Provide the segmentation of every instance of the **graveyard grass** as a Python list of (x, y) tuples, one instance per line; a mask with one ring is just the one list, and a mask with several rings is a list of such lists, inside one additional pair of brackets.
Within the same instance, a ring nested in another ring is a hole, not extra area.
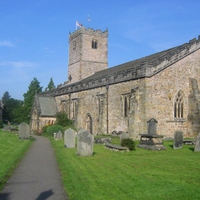
[[(94, 155), (90, 157), (81, 157), (76, 155), (76, 148), (70, 149), (64, 148), (63, 141), (56, 141), (51, 139), (52, 144), (54, 149), (62, 176), (63, 183), (67, 194), (70, 200), (83, 200), (87, 199), (98, 200), (128, 200), (132, 199), (137, 200), (151, 200), (160, 199), (164, 200), (175, 199), (185, 199), (189, 200), (200, 199), (200, 194), (199, 190), (200, 182), (200, 152), (194, 152), (194, 146), (184, 145), (182, 149), (173, 149), (173, 141), (165, 141), (166, 150), (162, 151), (154, 151), (138, 148), (134, 151), (122, 153), (109, 150), (102, 145), (94, 144)], [(119, 139), (114, 139), (112, 143), (119, 143)]]
[(32, 142), (32, 140), (19, 140), (18, 135), (17, 135), (13, 133), (5, 132), (0, 130), (0, 191), (6, 182), (9, 177), (12, 173), (15, 168), (24, 155), (29, 148)]

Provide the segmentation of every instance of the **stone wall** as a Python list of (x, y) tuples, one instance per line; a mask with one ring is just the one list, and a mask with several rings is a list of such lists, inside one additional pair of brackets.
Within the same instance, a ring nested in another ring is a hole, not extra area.
[[(184, 132), (184, 136), (190, 136), (196, 134), (197, 129), (192, 124), (189, 120), (189, 116), (193, 116), (198, 117), (194, 113), (198, 110), (195, 106), (198, 104), (196, 96), (199, 92), (198, 87), (200, 84), (200, 78), (199, 80), (200, 72), (200, 49), (192, 54), (175, 63), (169, 67), (159, 73), (155, 75), (150, 78), (146, 78), (146, 101), (145, 105), (147, 109), (146, 114), (149, 119), (153, 117), (158, 120), (158, 134), (164, 134), (162, 135), (172, 136), (175, 130), (180, 130)], [(176, 93), (181, 90), (182, 90), (184, 94), (184, 108), (183, 113), (184, 115), (182, 120), (178, 120), (174, 119), (174, 104)], [(195, 81), (195, 85), (194, 83), (196, 89), (192, 88), (191, 82), (192, 77)]]

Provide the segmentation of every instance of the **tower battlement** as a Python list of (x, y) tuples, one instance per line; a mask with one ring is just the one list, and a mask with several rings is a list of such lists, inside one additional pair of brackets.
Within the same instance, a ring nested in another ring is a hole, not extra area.
[(99, 37), (103, 37), (107, 38), (108, 36), (108, 29), (107, 29), (104, 31), (98, 30), (100, 29), (95, 30), (91, 28), (88, 28), (82, 27), (78, 29), (73, 32), (74, 33), (69, 33), (69, 39), (70, 41), (77, 37), (78, 35), (83, 34), (88, 35), (86, 34), (90, 35), (93, 34), (91, 35)]

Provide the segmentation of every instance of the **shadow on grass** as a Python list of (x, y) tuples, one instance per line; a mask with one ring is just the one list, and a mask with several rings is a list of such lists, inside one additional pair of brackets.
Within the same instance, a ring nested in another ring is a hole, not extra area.
[(189, 150), (194, 151), (194, 147), (190, 147)]
[(173, 149), (173, 145), (169, 145), (169, 147)]

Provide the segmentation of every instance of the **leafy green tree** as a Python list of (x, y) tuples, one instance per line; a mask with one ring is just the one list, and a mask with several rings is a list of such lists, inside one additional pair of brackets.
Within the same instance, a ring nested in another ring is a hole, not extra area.
[(3, 96), (2, 98), (2, 102), (5, 104), (11, 97), (8, 91), (6, 91)]
[(55, 87), (52, 77), (51, 77), (48, 85), (46, 89), (44, 90), (47, 91), (48, 91), (54, 88), (55, 88)]
[(42, 92), (42, 87), (40, 86), (40, 82), (36, 79), (38, 78), (33, 78), (33, 79), (30, 84), (28, 88), (28, 91), (23, 95), (24, 97), (24, 105), (18, 110), (19, 114), (20, 115), (16, 116), (18, 119), (19, 121), (19, 118), (22, 123), (22, 121), (28, 123), (29, 123), (30, 118), (31, 110), (33, 103), (35, 94)]
[(3, 108), (3, 121), (6, 122), (16, 122), (15, 119), (15, 110), (19, 108), (23, 105), (23, 101), (12, 98), (11, 97), (9, 94), (10, 93), (6, 91), (3, 96), (2, 99), (4, 105)]
[(3, 112), (3, 118), (5, 121), (16, 122), (15, 119), (15, 110), (19, 108), (23, 105), (23, 101), (12, 98), (11, 98), (5, 102)]

